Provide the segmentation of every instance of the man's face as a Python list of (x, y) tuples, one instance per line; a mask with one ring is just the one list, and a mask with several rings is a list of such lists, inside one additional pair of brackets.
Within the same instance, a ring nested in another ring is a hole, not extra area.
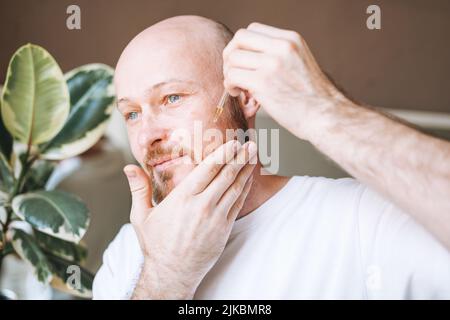
[(221, 68), (213, 57), (216, 56), (212, 50), (205, 50), (206, 45), (201, 41), (188, 40), (172, 31), (160, 32), (133, 40), (122, 55), (116, 68), (115, 83), (119, 110), (125, 119), (132, 154), (152, 179), (154, 201), (158, 203), (209, 153), (225, 141), (212, 138), (205, 141), (205, 130), (216, 128), (222, 131), (225, 138), (225, 129), (230, 126), (223, 117), (215, 124), (213, 120), (216, 105), (223, 91)]

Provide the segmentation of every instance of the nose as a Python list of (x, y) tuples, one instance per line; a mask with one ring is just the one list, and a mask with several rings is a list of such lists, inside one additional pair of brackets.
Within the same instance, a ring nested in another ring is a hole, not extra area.
[[(167, 128), (164, 128), (163, 123), (158, 120), (157, 114), (150, 112), (144, 112), (142, 114), (141, 125), (139, 129), (138, 136), (138, 143), (141, 148), (148, 149), (152, 146), (166, 139), (167, 137)], [(151, 108), (148, 106), (143, 106), (143, 110), (150, 110)]]

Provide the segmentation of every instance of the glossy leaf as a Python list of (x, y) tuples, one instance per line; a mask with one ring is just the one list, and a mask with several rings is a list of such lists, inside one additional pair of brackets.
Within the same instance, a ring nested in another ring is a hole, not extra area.
[(3, 90), (1, 111), (4, 124), (13, 137), (23, 143), (34, 145), (46, 142), (53, 138), (60, 131), (66, 120), (69, 112), (70, 104), (68, 88), (60, 68), (52, 56), (44, 49), (36, 45), (28, 44), (18, 49), (10, 61), (7, 72), (5, 85)]
[(67, 84), (69, 88), (70, 94), (71, 105), (69, 117), (62, 130), (47, 144), (40, 147), (44, 150), (43, 158), (58, 160), (77, 155), (87, 150), (95, 144), (101, 137), (106, 129), (111, 114), (114, 107), (115, 96), (112, 83), (113, 77), (113, 68), (102, 64), (89, 64), (75, 69), (66, 74)]
[[(0, 100), (0, 151), (4, 156), (9, 161), (11, 155), (13, 142), (12, 137), (4, 125), (1, 113), (1, 98)], [(1, 85), (0, 87), (0, 95), (2, 90)]]
[(22, 230), (17, 229), (13, 229), (12, 244), (15, 251), (22, 259), (26, 261), (31, 265), (38, 280), (44, 283), (49, 283), (52, 277), (52, 273), (50, 269), (49, 263), (45, 255), (36, 243), (32, 236), (31, 236)]
[(50, 253), (61, 258), (80, 263), (86, 258), (87, 254), (86, 248), (78, 244), (67, 241), (53, 237), (39, 231), (35, 231), (34, 235), (37, 242), (44, 252)]
[(2, 190), (5, 192), (7, 192), (11, 190), (13, 186), (14, 182), (14, 178), (12, 169), (9, 164), (9, 163), (5, 157), (1, 152), (0, 154), (0, 190)]
[(22, 194), (15, 197), (12, 202), (12, 207), (16, 215), (29, 223), (35, 228), (42, 232), (61, 239), (73, 242), (78, 242), (83, 236), (89, 224), (88, 210), (82, 201), (73, 195), (62, 191), (54, 190), (52, 191), (38, 191)]
[(21, 191), (26, 192), (31, 191), (39, 189), (44, 189), (47, 182), (56, 166), (54, 162), (38, 160), (30, 169), (30, 172), (27, 179), (24, 187)]

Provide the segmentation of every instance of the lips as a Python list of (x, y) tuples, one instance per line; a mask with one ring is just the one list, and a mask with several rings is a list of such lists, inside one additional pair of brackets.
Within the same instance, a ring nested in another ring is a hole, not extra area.
[(147, 164), (155, 169), (155, 170), (160, 171), (167, 169), (170, 166), (177, 163), (183, 159), (186, 155), (182, 154), (178, 155), (170, 155), (162, 156), (156, 159), (148, 160)]

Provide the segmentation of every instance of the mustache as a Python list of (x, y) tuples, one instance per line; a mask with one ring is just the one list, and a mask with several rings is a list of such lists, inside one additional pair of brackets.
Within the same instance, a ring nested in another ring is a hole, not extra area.
[(146, 167), (150, 166), (151, 167), (159, 163), (172, 159), (188, 155), (192, 158), (193, 154), (191, 150), (184, 147), (180, 145), (174, 146), (163, 146), (159, 145), (149, 150), (145, 155), (143, 160)]

